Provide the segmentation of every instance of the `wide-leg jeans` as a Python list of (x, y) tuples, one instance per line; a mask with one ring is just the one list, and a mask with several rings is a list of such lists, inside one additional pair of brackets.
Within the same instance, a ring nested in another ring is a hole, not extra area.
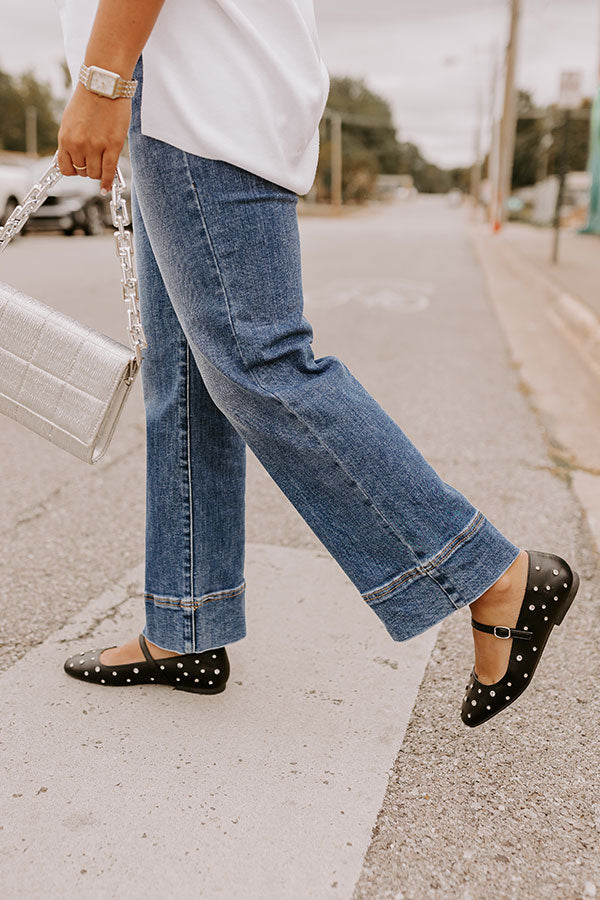
[(128, 141), (133, 172), (132, 213), (142, 321), (148, 342), (140, 372), (146, 419), (145, 636), (159, 646), (182, 654), (225, 645), (245, 637), (245, 474), (247, 445), (293, 504), (396, 641), (408, 640), (478, 598), (511, 565), (520, 551), (463, 494), (442, 479), (396, 423), (336, 356), (313, 357), (313, 329), (304, 314), (296, 195), (289, 190), (224, 161), (201, 157), (140, 133), (140, 109), (143, 71), (140, 57), (134, 75), (138, 81)]

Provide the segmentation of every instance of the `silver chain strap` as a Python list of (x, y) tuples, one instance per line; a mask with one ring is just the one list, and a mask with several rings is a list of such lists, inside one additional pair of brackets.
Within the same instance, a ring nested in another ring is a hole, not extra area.
[[(148, 346), (141, 323), (139, 305), (138, 284), (133, 265), (133, 246), (130, 232), (126, 231), (126, 226), (131, 224), (123, 191), (126, 185), (118, 166), (113, 181), (110, 205), (112, 222), (115, 228), (116, 253), (121, 265), (121, 279), (123, 300), (127, 307), (130, 344), (135, 353), (138, 365), (142, 362), (142, 349)], [(0, 231), (0, 253), (2, 253), (10, 241), (23, 227), (33, 212), (39, 208), (47, 197), (50, 190), (62, 176), (57, 162), (58, 156), (57, 151), (50, 166), (28, 192), (22, 202), (14, 210)]]

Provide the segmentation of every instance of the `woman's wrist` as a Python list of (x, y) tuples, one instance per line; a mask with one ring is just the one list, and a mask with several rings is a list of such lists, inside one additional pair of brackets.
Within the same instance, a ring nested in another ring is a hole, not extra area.
[(89, 90), (85, 86), (82, 82), (78, 82), (72, 96), (79, 95), (88, 99), (94, 104), (100, 104), (104, 103), (113, 104), (120, 101), (131, 102), (131, 98), (124, 97), (110, 98)]
[(131, 57), (128, 58), (110, 53), (102, 53), (104, 54), (86, 52), (83, 63), (87, 66), (95, 66), (115, 73), (125, 80), (131, 80), (137, 59), (131, 61)]

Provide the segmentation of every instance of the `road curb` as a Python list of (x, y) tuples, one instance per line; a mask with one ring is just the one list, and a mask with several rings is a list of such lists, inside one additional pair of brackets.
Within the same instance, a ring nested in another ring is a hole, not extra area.
[(563, 325), (579, 342), (578, 346), (580, 353), (585, 359), (590, 368), (600, 377), (600, 323), (600, 319), (585, 302), (573, 295), (565, 292), (560, 292), (554, 299), (553, 311)]
[(507, 241), (502, 235), (491, 235), (485, 226), (472, 226), (474, 240), (486, 240), (490, 243), (494, 241), (502, 254), (504, 261), (513, 271), (525, 276), (546, 293), (550, 302), (548, 313), (554, 324), (562, 330), (571, 341), (588, 367), (595, 375), (600, 376), (600, 318), (581, 297), (569, 292), (542, 271), (511, 242)]

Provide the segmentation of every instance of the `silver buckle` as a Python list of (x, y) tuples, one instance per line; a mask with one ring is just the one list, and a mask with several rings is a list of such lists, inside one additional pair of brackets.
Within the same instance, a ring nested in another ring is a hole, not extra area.
[[(511, 635), (511, 629), (506, 626), (494, 626), (493, 635), (501, 639), (510, 639)], [(497, 633), (500, 631), (507, 632), (505, 633)]]

